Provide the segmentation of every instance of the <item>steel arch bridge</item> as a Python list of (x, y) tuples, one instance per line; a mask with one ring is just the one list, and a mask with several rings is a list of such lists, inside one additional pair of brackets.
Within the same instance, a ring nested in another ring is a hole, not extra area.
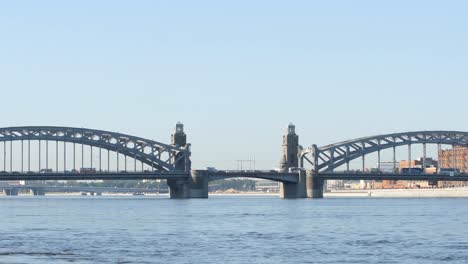
[(454, 131), (419, 131), (415, 132), (406, 132), (367, 137), (346, 141), (321, 147), (314, 146), (303, 149), (300, 153), (299, 166), (303, 167), (305, 162), (309, 163), (313, 167), (313, 171), (323, 173), (333, 172), (334, 169), (346, 164), (349, 171), (349, 162), (362, 157), (364, 166), (364, 160), (365, 156), (374, 153), (378, 153), (378, 157), (380, 162), (380, 152), (383, 150), (393, 148), (393, 159), (395, 163), (395, 148), (402, 146), (410, 146), (421, 143), (424, 147), (424, 157), (426, 157), (426, 145), (431, 144), (461, 146), (468, 146), (468, 132)]
[[(0, 128), (0, 142), (6, 142), (21, 141), (21, 151), (23, 151), (23, 145), (24, 141), (40, 141), (50, 141), (80, 144), (115, 152), (134, 159), (152, 167), (156, 171), (161, 172), (190, 171), (190, 144), (183, 146), (164, 144), (159, 142), (138, 137), (119, 133), (92, 129), (68, 127), (42, 126), (26, 126), (22, 127), (12, 127)], [(28, 151), (31, 151), (29, 146)]]

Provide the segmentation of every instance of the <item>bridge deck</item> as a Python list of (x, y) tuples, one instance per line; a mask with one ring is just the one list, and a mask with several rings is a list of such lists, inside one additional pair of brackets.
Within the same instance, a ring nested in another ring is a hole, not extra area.
[(468, 181), (468, 174), (459, 174), (452, 176), (448, 175), (436, 174), (402, 174), (380, 173), (319, 173), (317, 176), (326, 180), (401, 180), (424, 181)]
[(30, 180), (121, 180), (164, 179), (173, 179), (188, 178), (190, 174), (182, 172), (128, 172), (122, 173), (116, 172), (112, 172), (84, 173), (54, 172), (52, 173), (0, 173), (0, 181)]
[(274, 171), (212, 171), (214, 172), (208, 171), (208, 174), (210, 178), (210, 181), (217, 180), (232, 178), (236, 178), (243, 177), (252, 178), (263, 179), (281, 182), (298, 183), (298, 173), (282, 173)]
[(139, 188), (133, 188), (111, 187), (93, 187), (71, 186), (59, 186), (37, 185), (11, 185), (9, 186), (0, 186), (0, 190), (3, 189), (33, 189), (42, 190), (46, 192), (84, 192), (107, 193), (168, 193), (167, 189), (161, 189)]
[[(119, 172), (107, 172), (85, 173), (63, 172), (35, 173), (0, 173), (0, 181), (31, 180), (131, 180), (154, 179), (182, 179), (190, 177), (190, 173), (178, 172), (127, 172), (123, 173)], [(297, 183), (297, 173), (283, 173), (267, 171), (207, 171), (210, 181), (224, 179), (242, 177), (264, 179), (282, 182), (286, 182)]]

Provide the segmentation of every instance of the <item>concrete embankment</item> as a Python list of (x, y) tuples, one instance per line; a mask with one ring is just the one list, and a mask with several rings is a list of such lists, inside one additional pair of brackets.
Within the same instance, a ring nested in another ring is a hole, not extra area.
[(421, 198), (428, 197), (426, 198), (449, 197), (468, 197), (468, 187), (461, 188), (434, 189), (393, 189), (371, 190), (343, 190), (328, 192), (324, 193), (324, 197), (375, 197), (390, 198), (394, 197), (409, 198)]

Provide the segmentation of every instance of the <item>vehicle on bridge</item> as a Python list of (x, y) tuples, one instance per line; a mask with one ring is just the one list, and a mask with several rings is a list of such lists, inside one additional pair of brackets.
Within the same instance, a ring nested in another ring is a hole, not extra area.
[(304, 170), (303, 168), (295, 167), (291, 167), (293, 168), (289, 168), (288, 171), (290, 173), (298, 173), (302, 170)]
[(424, 169), (420, 168), (401, 168), (400, 170), (400, 174), (422, 174), (424, 173)]
[(96, 173), (96, 169), (94, 168), (81, 168), (80, 171), (81, 174), (94, 174)]
[(371, 168), (370, 171), (370, 173), (383, 173), (383, 171), (381, 169), (377, 168)]
[(218, 170), (214, 167), (206, 167), (207, 171), (212, 172), (217, 172)]
[(460, 170), (455, 168), (440, 168), (438, 174), (445, 175), (454, 176), (460, 174)]

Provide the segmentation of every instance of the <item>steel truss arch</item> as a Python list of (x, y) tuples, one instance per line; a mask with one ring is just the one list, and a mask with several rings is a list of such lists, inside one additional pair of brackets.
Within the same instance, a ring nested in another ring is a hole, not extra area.
[(369, 154), (379, 152), (383, 150), (395, 147), (418, 144), (435, 144), (459, 146), (468, 146), (468, 132), (454, 131), (418, 131), (414, 132), (398, 133), (361, 138), (342, 142), (321, 147), (313, 146), (302, 150), (300, 154), (300, 160), (310, 163), (316, 172), (329, 172), (353, 160)]
[(137, 160), (152, 167), (161, 172), (172, 172), (176, 170), (176, 165), (182, 161), (186, 164), (185, 172), (190, 170), (190, 144), (185, 147), (170, 145), (134, 136), (119, 133), (100, 130), (82, 128), (66, 127), (44, 126), (26, 126), (24, 127), (12, 127), (0, 128), (0, 142), (28, 140), (35, 141), (40, 140), (82, 144), (87, 146), (98, 147), (106, 150), (113, 151)]

